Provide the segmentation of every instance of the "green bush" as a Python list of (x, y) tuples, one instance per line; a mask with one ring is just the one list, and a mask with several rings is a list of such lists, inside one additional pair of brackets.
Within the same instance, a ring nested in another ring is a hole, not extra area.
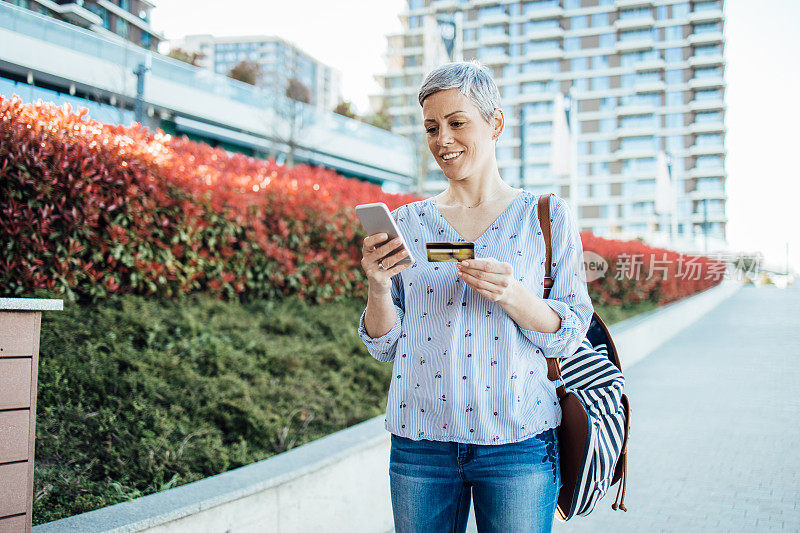
[[(370, 358), (355, 328), (366, 302), (356, 298), (319, 307), (294, 297), (279, 302), (227, 303), (208, 295), (196, 294), (180, 299), (161, 299), (132, 295), (113, 295), (96, 306), (66, 304), (63, 311), (43, 313), (40, 346), (34, 500), (34, 524), (40, 524), (167, 489), (258, 461), (384, 413), (392, 367)], [(642, 311), (641, 307), (615, 310), (597, 309), (608, 322)], [(61, 295), (37, 291), (32, 296), (57, 299)]]
[(34, 519), (37, 524), (87, 511), (210, 476), (263, 459), (384, 413), (391, 368), (369, 357), (355, 327), (365, 302), (359, 301), (312, 306), (292, 297), (280, 303), (264, 301), (247, 305), (226, 303), (201, 294), (175, 300), (157, 300), (134, 295), (113, 295), (105, 302), (93, 307), (66, 305), (64, 311), (43, 313), (39, 371)]

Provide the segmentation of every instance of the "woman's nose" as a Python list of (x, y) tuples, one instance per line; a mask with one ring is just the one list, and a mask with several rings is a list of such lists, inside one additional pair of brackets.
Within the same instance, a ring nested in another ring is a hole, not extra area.
[(453, 143), (453, 138), (451, 134), (450, 134), (448, 130), (443, 129), (440, 133), (438, 140), (439, 144), (443, 146), (449, 144)]

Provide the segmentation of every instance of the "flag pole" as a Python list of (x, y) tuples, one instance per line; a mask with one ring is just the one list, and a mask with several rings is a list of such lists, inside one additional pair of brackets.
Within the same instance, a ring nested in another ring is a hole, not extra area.
[(577, 91), (575, 85), (572, 85), (569, 90), (569, 98), (570, 102), (569, 113), (569, 136), (570, 146), (569, 155), (570, 159), (569, 176), (569, 200), (573, 210), (574, 220), (579, 224), (578, 191), (578, 138), (577, 107), (578, 105), (576, 95)]

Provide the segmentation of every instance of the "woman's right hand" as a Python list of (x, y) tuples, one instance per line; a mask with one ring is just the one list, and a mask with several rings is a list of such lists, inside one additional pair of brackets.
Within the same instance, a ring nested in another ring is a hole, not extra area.
[[(412, 264), (396, 264), (408, 255), (403, 247), (399, 237), (379, 246), (383, 242), (389, 237), (386, 233), (378, 233), (366, 237), (363, 242), (361, 265), (368, 278), (370, 288), (377, 287), (386, 291), (390, 289), (392, 276), (408, 268)], [(399, 247), (402, 248), (390, 256), (388, 255)], [(378, 265), (379, 261), (386, 270), (381, 270)]]

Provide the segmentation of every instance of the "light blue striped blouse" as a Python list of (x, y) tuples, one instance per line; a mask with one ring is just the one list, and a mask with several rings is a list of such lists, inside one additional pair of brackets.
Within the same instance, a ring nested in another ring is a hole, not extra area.
[[(555, 280), (547, 302), (561, 318), (561, 328), (553, 334), (521, 329), (498, 304), (485, 298), (457, 277), (455, 262), (427, 262), (426, 242), (461, 242), (465, 241), (440, 214), (433, 198), (406, 204), (391, 212), (417, 262), (392, 278), (391, 294), (397, 313), (397, 322), (387, 334), (373, 339), (367, 334), (364, 322), (366, 308), (361, 316), (358, 331), (371, 356), (382, 362), (394, 361), (384, 426), (390, 432), (407, 438), (482, 444), (500, 444), (520, 441), (560, 424), (561, 412), (553, 381), (548, 380), (545, 357), (557, 357), (574, 352), (587, 332), (593, 309), (581, 271), (582, 244), (573, 216), (565, 201), (554, 194), (551, 199), (552, 272)], [(523, 189), (507, 208), (475, 242), (475, 258), (490, 257), (512, 264), (516, 279), (540, 298), (543, 294), (545, 247), (537, 216), (537, 196)]]

